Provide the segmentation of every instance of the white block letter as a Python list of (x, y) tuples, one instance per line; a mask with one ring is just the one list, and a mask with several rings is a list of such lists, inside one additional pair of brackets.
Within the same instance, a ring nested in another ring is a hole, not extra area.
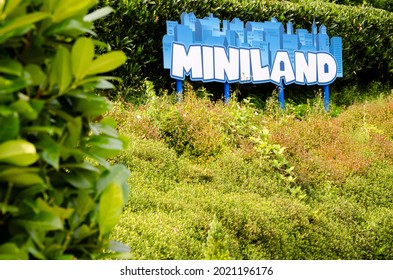
[(273, 63), (273, 66), (271, 74), (271, 79), (274, 83), (279, 84), (280, 84), (281, 80), (281, 78), (284, 78), (285, 84), (288, 84), (294, 81), (295, 81), (295, 77), (290, 60), (288, 53), (289, 52), (283, 51), (278, 51), (277, 50), (275, 59)]
[(327, 53), (319, 53), (317, 54), (318, 74), (318, 83), (321, 84), (328, 84), (332, 82), (333, 82), (336, 77), (337, 71), (337, 64), (334, 58), (334, 57)]
[(270, 78), (269, 67), (267, 66), (262, 67), (261, 64), (261, 60), (260, 49), (250, 49), (251, 61), (252, 74), (252, 78), (253, 82), (257, 83), (259, 82), (268, 81)]
[(191, 45), (187, 53), (184, 45), (180, 44), (174, 43), (172, 49), (172, 58), (171, 77), (177, 79), (184, 79), (184, 75), (189, 75), (191, 72), (191, 79), (203, 79), (202, 70), (202, 63), (201, 50), (201, 46)]
[(206, 80), (210, 80), (214, 79), (214, 64), (213, 51), (213, 47), (208, 46), (204, 46), (202, 47), (203, 63), (203, 79)]
[[(215, 79), (221, 81), (225, 81), (232, 82), (240, 80), (239, 73), (239, 49), (231, 48), (228, 49), (229, 55), (229, 59), (228, 57), (225, 48), (221, 47), (214, 47), (214, 55)], [(227, 79), (224, 79), (226, 75)]]
[(295, 67), (296, 79), (296, 83), (305, 84), (303, 83), (310, 84), (315, 84), (317, 81), (317, 57), (315, 53), (308, 52), (307, 55), (307, 60), (306, 62), (305, 53), (303, 52), (295, 52)]

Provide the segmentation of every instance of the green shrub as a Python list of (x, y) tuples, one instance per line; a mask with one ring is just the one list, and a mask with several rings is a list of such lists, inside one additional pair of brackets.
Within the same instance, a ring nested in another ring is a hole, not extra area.
[(204, 248), (204, 255), (205, 259), (210, 260), (231, 260), (229, 249), (228, 238), (223, 230), (222, 224), (215, 219), (209, 225), (208, 237), (207, 238), (206, 244)]
[[(392, 84), (392, 48), (388, 47), (393, 45), (393, 17), (392, 13), (367, 6), (347, 6), (321, 1), (302, 1), (298, 3), (293, 3), (286, 1), (243, 1), (223, 0), (211, 2), (205, 1), (181, 0), (182, 1), (167, 0), (149, 1), (145, 0), (127, 1), (100, 0), (101, 5), (109, 4), (114, 7), (116, 11), (97, 26), (100, 38), (108, 43), (113, 49), (122, 49), (126, 54), (128, 59), (126, 64), (114, 72), (118, 76), (122, 76), (125, 83), (118, 87), (119, 92), (112, 92), (113, 99), (119, 94), (127, 100), (134, 102), (140, 102), (140, 89), (145, 78), (151, 80), (157, 88), (171, 88), (169, 75), (162, 65), (162, 44), (161, 40), (166, 31), (166, 20), (173, 20), (180, 21), (180, 13), (193, 11), (197, 17), (204, 17), (212, 13), (217, 17), (230, 20), (237, 17), (244, 21), (265, 21), (275, 17), (280, 21), (285, 23), (291, 20), (296, 28), (306, 28), (310, 30), (314, 19), (319, 24), (323, 23), (328, 27), (329, 36), (341, 36), (343, 40), (344, 78), (336, 80), (334, 87), (357, 84), (367, 84), (374, 80)], [(260, 87), (243, 86), (242, 90), (250, 94), (260, 96), (264, 89)], [(221, 95), (222, 89), (219, 85), (218, 90)]]
[(25, 1), (11, 0), (0, 2), (0, 214), (0, 259), (84, 259), (97, 258), (110, 244), (108, 237), (111, 230), (118, 220), (128, 196), (127, 183), (129, 172), (123, 165), (110, 166), (105, 159), (117, 155), (125, 146), (125, 142), (116, 131), (114, 120), (100, 117), (111, 106), (106, 99), (93, 93), (94, 88), (111, 88), (110, 77), (97, 75), (111, 71), (125, 62), (123, 52), (115, 51), (96, 56), (93, 39), (82, 37), (87, 32), (94, 35), (92, 21), (111, 12), (109, 7), (87, 14), (88, 10), (96, 4), (95, 0), (84, 1), (64, 0), (59, 1), (43, 0)]

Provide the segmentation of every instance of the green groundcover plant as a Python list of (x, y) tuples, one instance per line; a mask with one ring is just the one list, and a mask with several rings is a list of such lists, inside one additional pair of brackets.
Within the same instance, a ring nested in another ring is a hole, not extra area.
[[(117, 132), (114, 120), (100, 116), (110, 108), (108, 100), (93, 93), (96, 88), (111, 88), (114, 77), (99, 75), (117, 68), (127, 60), (123, 52), (111, 51), (101, 55), (96, 55), (96, 49), (105, 45), (94, 40), (93, 21), (113, 12), (112, 8), (106, 7), (89, 13), (95, 4), (96, 0), (0, 0), (0, 259), (88, 259), (102, 257), (101, 253), (114, 251), (125, 254), (130, 250), (119, 243), (109, 241), (109, 233), (118, 220), (128, 196), (127, 182), (130, 172), (122, 165), (111, 165), (105, 160), (117, 154), (125, 147), (126, 142)], [(87, 32), (91, 38), (85, 37)]]

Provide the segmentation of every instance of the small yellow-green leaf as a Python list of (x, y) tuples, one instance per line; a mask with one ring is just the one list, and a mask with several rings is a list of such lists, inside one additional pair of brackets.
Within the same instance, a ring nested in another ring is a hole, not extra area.
[(0, 28), (0, 34), (4, 34), (11, 31), (21, 28), (29, 26), (31, 24), (44, 19), (48, 17), (49, 15), (48, 13), (40, 12), (36, 12), (34, 13), (30, 13), (5, 22), (5, 24), (1, 27)]
[(45, 73), (42, 71), (41, 67), (35, 64), (30, 64), (25, 67), (25, 71), (27, 71), (30, 75), (32, 84), (31, 82), (32, 87), (33, 86), (42, 84), (45, 81), (46, 77)]
[(6, 5), (2, 15), (1, 18), (2, 19), (4, 19), (18, 7), (22, 0), (9, 0)]
[(12, 75), (20, 77), (22, 75), (23, 71), (23, 67), (18, 61), (10, 59), (1, 59), (0, 62), (0, 72), (6, 74)]
[(24, 227), (29, 230), (34, 230), (34, 229), (50, 231), (51, 230), (59, 230), (63, 229), (63, 224), (60, 218), (54, 214), (49, 212), (40, 212), (40, 213), (32, 218), (24, 219), (23, 218), (15, 220), (15, 223)]
[(15, 243), (5, 243), (1, 245), (0, 246), (0, 260), (28, 260), (28, 254), (25, 250), (21, 250)]
[(117, 223), (119, 219), (122, 212), (124, 202), (123, 198), (123, 194), (121, 186), (115, 183), (110, 183), (105, 189), (100, 198), (99, 205), (98, 219), (100, 234), (101, 236), (105, 234), (110, 232)]
[(36, 185), (42, 185), (45, 183), (39, 174), (40, 170), (35, 168), (31, 168), (11, 167), (13, 168), (8, 168), (0, 172), (0, 181), (3, 182), (7, 182), (12, 183), (16, 186), (18, 187), (22, 187)]
[(17, 140), (10, 140), (1, 144), (0, 145), (0, 162), (7, 163), (18, 166), (27, 166), (32, 164), (36, 162), (39, 157), (33, 144), (23, 139)]
[(92, 63), (94, 56), (94, 44), (91, 38), (80, 37), (75, 43), (72, 48), (71, 54), (72, 66), (72, 70), (76, 80), (80, 80), (84, 78), (86, 74)]
[(115, 69), (125, 63), (126, 59), (126, 58), (125, 54), (121, 51), (113, 51), (108, 53), (107, 53), (100, 56), (92, 62), (91, 66), (90, 67), (87, 72), (87, 75), (91, 75), (100, 73), (104, 73)]
[(81, 12), (86, 11), (92, 7), (96, 4), (96, 0), (83, 0), (85, 1), (77, 0), (64, 0), (59, 2), (55, 9), (52, 17), (52, 21), (55, 23), (62, 21), (66, 19), (74, 17), (80, 14)]
[(66, 48), (61, 46), (58, 50), (54, 59), (53, 68), (52, 70), (54, 74), (53, 78), (57, 84), (59, 88), (59, 93), (62, 94), (68, 87), (71, 83), (72, 79), (71, 64), (71, 57), (69, 52)]

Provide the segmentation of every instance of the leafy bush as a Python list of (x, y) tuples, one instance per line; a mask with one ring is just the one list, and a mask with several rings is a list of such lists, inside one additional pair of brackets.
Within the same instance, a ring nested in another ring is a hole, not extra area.
[(129, 171), (122, 165), (111, 166), (105, 159), (117, 155), (125, 146), (125, 140), (118, 135), (113, 119), (100, 117), (110, 108), (109, 101), (92, 93), (95, 88), (111, 88), (110, 77), (97, 75), (110, 71), (124, 63), (125, 57), (122, 52), (114, 51), (101, 55), (95, 55), (95, 40), (83, 36), (87, 32), (94, 35), (92, 21), (112, 12), (111, 8), (105, 8), (86, 14), (96, 4), (95, 0), (82, 1), (68, 0), (36, 0), (32, 1), (10, 0), (0, 2), (0, 203), (0, 259), (85, 259), (96, 258), (110, 245), (108, 237), (112, 228), (117, 222), (128, 196), (127, 182)]
[[(149, 101), (138, 107), (118, 103), (109, 114), (121, 123), (120, 131), (130, 138), (131, 145), (114, 160), (125, 164), (133, 173), (133, 191), (130, 195), (130, 200), (111, 236), (133, 247), (133, 259), (382, 259), (391, 259), (393, 246), (392, 207), (393, 188), (392, 99), (387, 97), (350, 106), (334, 117), (324, 112), (321, 100), (312, 101), (300, 116), (292, 107), (283, 113), (274, 99), (274, 105), (268, 104), (266, 112), (258, 111), (247, 99), (242, 103), (232, 102), (226, 105), (221, 102), (213, 103), (206, 98), (196, 98), (197, 92), (188, 90), (182, 103), (176, 103), (173, 96), (158, 97), (149, 92)], [(172, 131), (179, 125), (186, 129), (188, 136), (174, 135), (180, 139), (191, 139), (196, 135), (220, 135), (222, 139), (220, 151), (212, 156), (208, 146), (195, 144), (202, 153), (206, 149), (207, 160), (200, 160), (193, 153), (181, 152), (160, 134), (162, 127)], [(186, 121), (199, 127), (195, 131), (184, 125)], [(212, 121), (221, 127), (211, 126)], [(179, 114), (181, 121), (175, 118)]]
[(344, 182), (346, 178), (352, 174), (365, 173), (375, 162), (384, 161), (392, 164), (393, 156), (393, 150), (391, 133), (392, 129), (391, 121), (392, 117), (392, 98), (384, 98), (369, 103), (365, 103), (352, 106), (335, 118), (331, 118), (328, 114), (312, 114), (300, 121), (295, 117), (288, 116), (282, 117), (282, 121), (278, 123), (271, 122), (269, 128), (271, 132), (271, 141), (275, 142), (286, 148), (287, 153), (284, 153), (291, 165), (296, 167), (295, 172), (298, 178), (306, 184), (312, 183), (318, 185), (327, 178), (337, 184)]
[[(118, 87), (119, 92), (112, 92), (112, 99), (120, 95), (125, 99), (134, 102), (139, 102), (140, 96), (140, 89), (146, 77), (152, 81), (156, 88), (171, 88), (169, 74), (162, 67), (162, 44), (161, 39), (166, 32), (166, 20), (180, 20), (180, 13), (193, 11), (199, 17), (204, 17), (211, 13), (220, 18), (230, 20), (237, 17), (244, 21), (265, 21), (275, 17), (284, 23), (291, 20), (296, 28), (306, 28), (310, 30), (314, 18), (319, 25), (323, 23), (328, 27), (329, 36), (341, 36), (343, 40), (344, 78), (336, 81), (334, 85), (339, 86), (358, 84), (367, 84), (374, 80), (392, 84), (392, 48), (388, 47), (393, 45), (393, 17), (392, 13), (367, 6), (347, 6), (321, 1), (302, 1), (298, 3), (293, 3), (286, 1), (244, 1), (222, 0), (213, 2), (188, 0), (174, 1), (163, 0), (153, 1), (142, 0), (132, 1), (126, 1), (100, 0), (101, 5), (111, 4), (117, 10), (97, 26), (100, 36), (109, 43), (112, 48), (121, 49), (125, 52), (128, 58), (127, 63), (116, 71), (116, 75), (124, 77), (124, 84)], [(262, 88), (248, 86), (243, 90), (249, 94), (261, 96)], [(223, 88), (219, 86), (220, 94)]]

